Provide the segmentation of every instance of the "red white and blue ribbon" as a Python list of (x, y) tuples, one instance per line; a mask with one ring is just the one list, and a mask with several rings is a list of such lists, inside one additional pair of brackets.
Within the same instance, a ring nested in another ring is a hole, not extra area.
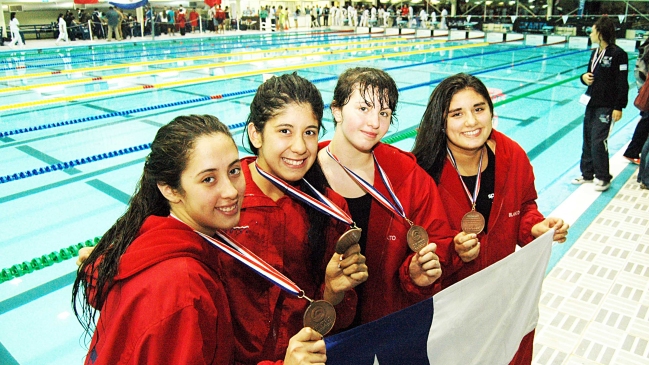
[(286, 193), (310, 206), (324, 214), (334, 218), (354, 228), (355, 224), (349, 214), (348, 214), (329, 199), (323, 194), (314, 188), (306, 179), (302, 179), (305, 183), (314, 193), (318, 198), (316, 199), (290, 185), (288, 183), (272, 174), (265, 171), (255, 162), (255, 166), (260, 175), (268, 180), (277, 187), (285, 191)]
[(382, 180), (394, 202), (394, 204), (390, 201), (372, 185), (370, 184), (361, 177), (345, 166), (340, 161), (330, 150), (329, 146), (327, 146), (326, 151), (329, 156), (339, 164), (358, 185), (375, 199), (389, 210), (402, 217), (412, 226), (413, 222), (406, 217), (403, 207), (395, 193), (390, 181), (387, 175), (381, 167), (373, 153), (372, 154), (376, 167)]
[[(240, 245), (233, 239), (220, 230), (215, 233), (221, 240), (215, 238), (201, 232), (193, 230), (211, 244), (244, 264), (277, 286), (286, 291), (301, 298), (311, 301), (311, 299), (307, 298), (297, 284), (296, 284), (276, 269), (245, 247)], [(183, 221), (171, 214), (169, 215), (181, 222)]]
[(475, 210), (475, 206), (477, 201), (477, 197), (480, 189), (481, 181), (481, 177), (482, 167), (484, 152), (484, 148), (482, 149), (479, 162), (478, 171), (476, 178), (476, 182), (474, 190), (473, 195), (471, 193), (465, 183), (458, 169), (456, 160), (455, 160), (453, 155), (449, 148), (447, 147), (448, 156), (458, 175), (466, 193), (471, 203), (472, 210)]

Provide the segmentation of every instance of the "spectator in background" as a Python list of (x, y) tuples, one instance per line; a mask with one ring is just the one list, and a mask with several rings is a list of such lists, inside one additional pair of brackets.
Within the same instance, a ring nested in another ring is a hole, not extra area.
[[(649, 135), (649, 112), (641, 112), (640, 113), (641, 118), (636, 127), (631, 140), (626, 150), (623, 155), (630, 163), (640, 164), (640, 153), (646, 140)], [(639, 91), (646, 80), (649, 67), (649, 39), (646, 39), (638, 49), (639, 52), (634, 71), (635, 81)]]
[(122, 40), (120, 33), (118, 30), (118, 26), (120, 18), (119, 13), (111, 6), (107, 12), (106, 11), (105, 17), (107, 21), (108, 31), (107, 40), (109, 43), (112, 39), (114, 33), (117, 40), (120, 41)]
[(615, 44), (615, 25), (610, 17), (605, 16), (598, 19), (593, 26), (590, 38), (593, 44), (599, 44), (598, 48), (593, 50), (588, 65), (587, 72), (581, 76), (581, 82), (588, 87), (579, 101), (586, 106), (583, 130), (583, 143), (580, 167), (582, 175), (572, 180), (572, 184), (579, 185), (586, 183), (594, 183), (594, 189), (601, 192), (609, 190), (612, 178), (609, 169), (608, 139), (614, 123), (622, 118), (622, 110), (628, 103), (628, 56), (626, 52)]
[(169, 8), (167, 11), (168, 32), (169, 34), (170, 32), (172, 36), (175, 35), (175, 13), (172, 8)]
[(13, 46), (17, 44), (22, 47), (24, 45), (21, 34), (20, 35), (19, 23), (18, 19), (16, 17), (16, 12), (11, 12), (10, 15), (10, 21), (11, 41), (10, 46)]
[(58, 45), (60, 41), (65, 41), (66, 43), (69, 42), (67, 32), (67, 27), (66, 23), (64, 19), (64, 16), (61, 12), (58, 16), (58, 19), (59, 35), (56, 41), (55, 42), (56, 45)]
[(192, 33), (194, 33), (196, 28), (198, 25), (199, 14), (197, 12), (195, 6), (191, 11), (189, 15), (190, 24), (192, 29)]

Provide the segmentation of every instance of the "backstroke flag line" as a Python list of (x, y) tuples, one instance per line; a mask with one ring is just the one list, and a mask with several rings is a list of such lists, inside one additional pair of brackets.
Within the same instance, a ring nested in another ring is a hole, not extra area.
[[(365, 365), (397, 365), (508, 364), (516, 352), (522, 338), (536, 327), (539, 315), (538, 305), (543, 281), (550, 256), (554, 231), (552, 229), (523, 248), (502, 260), (446, 289), (429, 299), (380, 319), (345, 332), (325, 338), (328, 365), (352, 364)], [(376, 293), (375, 300), (381, 300), (382, 293)]]

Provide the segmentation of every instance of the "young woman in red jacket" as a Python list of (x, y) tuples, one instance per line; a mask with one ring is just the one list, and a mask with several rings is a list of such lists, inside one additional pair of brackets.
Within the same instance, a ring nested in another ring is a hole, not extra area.
[[(298, 285), (309, 299), (323, 299), (336, 307), (336, 328), (344, 328), (350, 324), (355, 313), (356, 295), (352, 288), (366, 280), (368, 273), (358, 244), (352, 246), (341, 255), (333, 252), (336, 240), (350, 227), (332, 219), (295, 197), (296, 193), (305, 193), (312, 197), (314, 193), (307, 185), (306, 181), (338, 205), (344, 206), (344, 200), (325, 187), (325, 183), (316, 160), (324, 106), (320, 92), (311, 82), (293, 73), (270, 78), (259, 87), (251, 104), (246, 129), (250, 148), (255, 156), (242, 159), (242, 169), (247, 185), (239, 225), (226, 232)], [(309, 301), (284, 291), (233, 259), (223, 255), (221, 261), (224, 284), (228, 291), (235, 334), (235, 362), (239, 364), (254, 364), (264, 360), (279, 360), (284, 358), (289, 339), (302, 329)], [(322, 362), (326, 359), (323, 346), (311, 354), (310, 361)], [(325, 257), (328, 246), (333, 247)]]
[[(569, 225), (559, 218), (546, 218), (539, 212), (535, 201), (537, 197), (532, 167), (526, 153), (517, 143), (492, 128), (493, 106), (488, 90), (478, 78), (467, 74), (457, 74), (442, 81), (433, 91), (422, 119), (413, 150), (418, 162), (437, 182), (447, 216), (454, 233), (454, 249), (449, 260), (452, 267), (442, 275), (442, 288), (447, 287), (479, 271), (513, 253), (517, 245), (524, 246), (550, 229), (555, 229), (554, 241), (565, 242)], [(512, 364), (530, 364), (532, 360), (533, 331), (523, 339)]]
[[(324, 173), (331, 188), (346, 199), (353, 219), (362, 230), (360, 245), (371, 274), (366, 282), (355, 289), (359, 297), (357, 315), (354, 324), (367, 323), (416, 303), (431, 296), (434, 290), (433, 285), (441, 275), (438, 252), (448, 250), (452, 238), (435, 183), (417, 164), (413, 155), (381, 142), (394, 118), (398, 100), (398, 90), (394, 81), (385, 71), (372, 68), (352, 68), (344, 72), (337, 82), (331, 107), (336, 127), (331, 143), (323, 142), (318, 157)], [(409, 243), (416, 243), (410, 248)]]
[[(85, 364), (232, 364), (234, 345), (229, 306), (223, 285), (217, 274), (218, 260), (208, 253), (217, 250), (194, 231), (213, 236), (217, 230), (230, 228), (238, 223), (245, 185), (236, 146), (226, 126), (211, 116), (180, 116), (160, 129), (151, 145), (151, 152), (145, 161), (143, 173), (125, 214), (107, 231), (82, 265), (73, 286), (73, 299), (75, 313), (89, 335), (94, 330)], [(95, 319), (100, 310), (100, 314), (95, 326)]]

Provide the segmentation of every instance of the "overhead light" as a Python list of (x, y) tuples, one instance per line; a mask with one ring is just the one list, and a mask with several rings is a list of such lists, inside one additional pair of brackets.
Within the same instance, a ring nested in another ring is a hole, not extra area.
[(509, 5), (513, 5), (516, 4), (516, 1), (509, 1), (508, 3)]
[(492, 5), (493, 1), (489, 0), (487, 1), (486, 2), (487, 7), (488, 6)]

